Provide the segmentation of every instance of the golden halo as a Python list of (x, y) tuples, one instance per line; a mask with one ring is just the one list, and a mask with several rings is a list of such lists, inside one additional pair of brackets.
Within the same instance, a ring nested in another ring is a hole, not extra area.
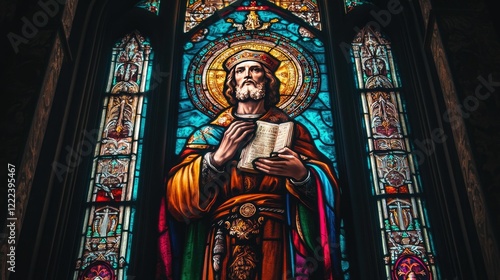
[[(230, 106), (223, 93), (226, 71), (223, 65), (227, 58), (244, 49), (268, 52), (281, 62), (275, 74), (280, 81), (280, 101), (276, 106), (291, 116), (299, 115), (312, 101), (319, 90), (319, 70), (314, 59), (309, 55), (297, 44), (287, 44), (287, 39), (279, 35), (275, 34), (268, 40), (264, 40), (261, 35), (256, 38), (249, 37), (248, 31), (243, 33), (222, 39), (209, 45), (192, 61), (187, 73), (186, 88), (194, 105), (208, 116), (214, 117), (222, 110)], [(275, 37), (279, 36), (279, 41)]]
[(224, 108), (228, 107), (229, 105), (223, 93), (224, 83), (226, 76), (226, 72), (222, 66), (226, 59), (241, 50), (246, 49), (263, 51), (268, 52), (282, 62), (275, 74), (280, 81), (280, 101), (277, 106), (281, 108), (286, 106), (289, 102), (298, 83), (299, 78), (298, 71), (290, 57), (280, 49), (274, 49), (272, 43), (259, 41), (258, 43), (245, 41), (237, 44), (234, 44), (229, 48), (222, 50), (220, 54), (214, 57), (206, 68), (202, 77), (202, 83), (207, 85), (208, 97), (215, 104), (220, 104)]

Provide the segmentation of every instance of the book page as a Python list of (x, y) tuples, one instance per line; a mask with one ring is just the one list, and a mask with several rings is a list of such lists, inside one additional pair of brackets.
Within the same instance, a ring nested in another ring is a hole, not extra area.
[(253, 161), (257, 158), (266, 157), (270, 157), (272, 153), (277, 151), (286, 146), (290, 145), (291, 141), (293, 126), (292, 122), (277, 124), (261, 121), (256, 121), (257, 127), (254, 138), (242, 151), (241, 158), (238, 164), (238, 168), (251, 172), (254, 171)]
[(285, 147), (290, 145), (293, 133), (293, 123), (291, 122), (287, 122), (279, 125), (279, 129), (276, 140), (273, 152), (276, 152)]
[(279, 130), (279, 125), (260, 121), (257, 121), (257, 127), (254, 139), (243, 149), (240, 162), (239, 161), (238, 167), (253, 169), (253, 160), (260, 157), (269, 157), (272, 152), (273, 152), (277, 135)]

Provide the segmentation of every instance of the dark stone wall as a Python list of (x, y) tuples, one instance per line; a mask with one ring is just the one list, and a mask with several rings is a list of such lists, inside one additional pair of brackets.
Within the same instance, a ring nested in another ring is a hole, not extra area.
[(500, 175), (500, 150), (497, 146), (500, 142), (500, 121), (498, 121), (500, 109), (500, 41), (490, 17), (488, 6), (480, 6), (468, 11), (443, 11), (438, 20), (442, 37), (457, 86), (457, 95), (463, 110), (463, 117), (467, 130), (478, 173), (483, 189), (494, 230), (500, 229)]
[[(500, 124), (498, 117), (500, 106), (500, 41), (498, 23), (491, 1), (446, 1), (442, 0), (430, 1), (420, 1), (429, 36), (429, 48), (437, 73), (446, 108), (440, 114), (442, 119), (451, 129), (453, 136), (456, 156), (461, 168), (461, 174), (453, 174), (457, 178), (462, 177), (470, 208), (483, 259), (486, 267), (496, 267), (500, 266), (499, 259), (500, 197), (500, 168), (498, 144), (500, 143)], [(487, 269), (488, 279), (495, 279), (494, 271)]]
[[(3, 73), (0, 77), (0, 81), (3, 86), (2, 95), (4, 99), (0, 124), (2, 130), (0, 150), (1, 158), (1, 165), (6, 166), (8, 162), (19, 168), (32, 122), (50, 54), (54, 41), (56, 30), (53, 25), (42, 28), (31, 29), (27, 27), (22, 29), (25, 23), (22, 19), (32, 22), (33, 15), (40, 9), (36, 1), (25, 1), (4, 1), (0, 10), (1, 28), (2, 28), (1, 39), (3, 54)], [(0, 185), (2, 197), (6, 197), (6, 184)], [(6, 211), (1, 211), (2, 218), (6, 215)], [(1, 172), (2, 182), (4, 177), (6, 172)], [(23, 36), (23, 30), (30, 38)]]
[(457, 96), (466, 128), (480, 181), (484, 192), (488, 215), (491, 219), (492, 227), (497, 237), (500, 229), (500, 150), (498, 146), (500, 142), (500, 123), (499, 119), (500, 107), (500, 40), (498, 26), (498, 19), (495, 19), (494, 9), (491, 2), (471, 1), (436, 1), (435, 5), (437, 21), (449, 63), (457, 88)]
[[(67, 15), (72, 5), (64, 5), (56, 1), (4, 1), (0, 10), (0, 18), (2, 22), (1, 42), (3, 51), (2, 62), (4, 71), (0, 77), (0, 82), (3, 86), (2, 95), (5, 99), (2, 103), (2, 117), (0, 124), (2, 131), (0, 150), (1, 154), (1, 165), (6, 168), (7, 164), (15, 165), (15, 207), (6, 211), (2, 208), (1, 215), (3, 235), (0, 244), (0, 278), (7, 279), (7, 253), (13, 245), (17, 247), (35, 173), (39, 165), (38, 161), (43, 141), (51, 141), (45, 134), (65, 54), (63, 48), (68, 34), (61, 30), (62, 17), (66, 22), (71, 21), (72, 17)], [(7, 243), (7, 237), (13, 235), (11, 230), (3, 225), (6, 218), (15, 218), (15, 243)], [(2, 198), (7, 198), (7, 184), (1, 184), (0, 194)], [(7, 171), (1, 173), (2, 181), (7, 181)], [(50, 2), (50, 5), (43, 5)]]

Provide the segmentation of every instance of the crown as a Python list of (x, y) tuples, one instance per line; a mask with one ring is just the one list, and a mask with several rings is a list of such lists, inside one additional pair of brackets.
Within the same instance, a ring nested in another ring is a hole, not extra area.
[(281, 62), (268, 53), (260, 51), (247, 50), (243, 50), (236, 53), (227, 59), (224, 64), (227, 71), (231, 69), (238, 64), (245, 61), (255, 61), (259, 62), (265, 66), (273, 72), (277, 70), (280, 63)]

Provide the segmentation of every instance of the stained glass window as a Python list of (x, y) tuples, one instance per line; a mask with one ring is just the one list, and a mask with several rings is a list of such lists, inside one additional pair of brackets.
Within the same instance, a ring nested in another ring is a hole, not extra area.
[[(393, 279), (439, 279), (434, 262), (435, 253), (430, 235), (429, 225), (422, 197), (422, 192), (417, 167), (408, 135), (407, 115), (404, 99), (401, 93), (403, 90), (394, 60), (390, 42), (377, 31), (368, 26), (358, 33), (352, 43), (352, 59), (357, 87), (361, 96), (364, 123), (368, 140), (367, 146), (368, 161), (372, 179), (371, 191), (376, 201), (377, 212), (379, 217), (379, 231), (383, 249), (383, 256), (387, 277)], [(413, 275), (420, 278), (408, 278)]]
[(130, 250), (134, 228), (134, 218), (136, 207), (138, 185), (141, 166), (141, 156), (143, 133), (146, 114), (148, 86), (151, 74), (153, 54), (149, 41), (136, 31), (122, 38), (113, 48), (110, 71), (102, 108), (98, 142), (95, 149), (95, 156), (90, 179), (85, 218), (82, 233), (79, 256), (76, 263), (76, 270), (74, 274), (74, 279), (126, 279), (128, 265), (130, 260)]
[[(236, 1), (193, 1), (188, 1), (185, 22), (185, 33), (197, 27), (196, 32), (192, 32), (183, 47), (181, 78), (179, 86), (180, 96), (176, 150), (177, 155), (182, 153), (186, 144), (195, 131), (204, 124), (209, 123), (226, 108), (230, 106), (223, 93), (223, 86), (226, 76), (224, 62), (231, 56), (242, 50), (247, 49), (269, 53), (280, 61), (280, 66), (276, 73), (281, 82), (280, 93), (281, 98), (277, 106), (289, 116), (306, 127), (310, 134), (315, 145), (332, 163), (335, 171), (337, 167), (336, 146), (333, 127), (334, 123), (332, 112), (331, 97), (335, 94), (330, 85), (331, 70), (327, 65), (326, 51), (323, 40), (314, 34), (322, 29), (316, 1), (244, 1), (225, 9)], [(342, 275), (349, 280), (349, 265), (344, 250), (344, 234), (341, 228), (340, 240)], [(204, 24), (204, 20), (220, 10), (219, 17), (208, 24)], [(283, 12), (278, 13), (279, 8), (293, 12), (287, 17), (283, 16)]]
[(160, 0), (143, 0), (145, 1), (140, 1), (137, 5), (136, 3), (136, 7), (142, 8), (148, 11), (157, 15), (159, 14), (160, 2)]
[[(292, 13), (314, 28), (321, 30), (321, 24), (318, 6), (316, 0), (269, 0), (267, 1), (262, 1), (265, 5), (257, 5), (257, 1), (251, 1), (251, 5), (243, 5), (238, 7), (239, 10), (254, 11), (249, 13), (249, 17), (254, 17), (257, 10), (276, 10), (276, 6)], [(214, 1), (192, 0), (188, 0), (185, 18), (184, 32), (188, 32), (209, 17), (224, 8), (237, 1), (235, 0), (218, 0)], [(263, 28), (265, 24), (262, 25), (258, 24), (253, 28), (256, 29)]]

